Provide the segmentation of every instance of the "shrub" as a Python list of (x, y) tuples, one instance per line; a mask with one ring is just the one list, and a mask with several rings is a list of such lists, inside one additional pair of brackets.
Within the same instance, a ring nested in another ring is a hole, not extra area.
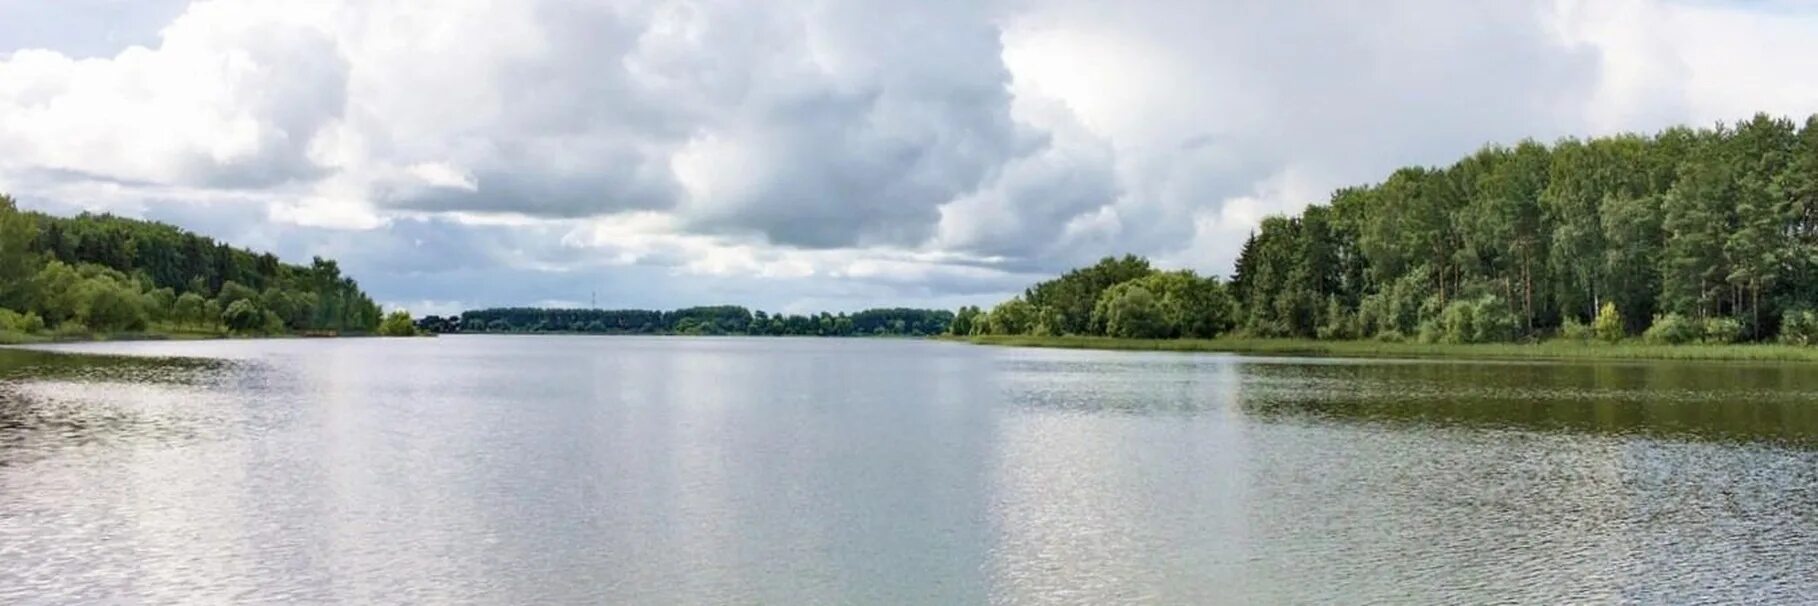
[(991, 310), (986, 320), (989, 334), (1007, 335), (1026, 334), (1033, 328), (1036, 308), (1020, 298), (1015, 298), (999, 304)]
[(386, 315), (379, 326), (379, 335), (393, 337), (401, 337), (416, 336), (417, 330), (408, 311), (399, 310)]
[(1358, 331), (1360, 335), (1379, 334), (1391, 331), (1403, 335), (1419, 330), (1419, 321), (1432, 317), (1437, 308), (1429, 309), (1429, 303), (1435, 302), (1437, 298), (1430, 296), (1432, 278), (1424, 265), (1383, 287), (1381, 291), (1366, 297), (1360, 302), (1358, 313)]
[(241, 301), (256, 303), (260, 300), (260, 293), (252, 288), (228, 279), (222, 286), (215, 300), (225, 309), (231, 307), (233, 303)]
[(55, 335), (60, 337), (85, 336), (91, 334), (91, 330), (81, 322), (71, 319), (58, 324), (52, 332)]
[(169, 317), (177, 323), (192, 326), (200, 326), (207, 322), (205, 315), (206, 299), (194, 293), (185, 293), (174, 300)]
[(1347, 340), (1359, 338), (1358, 314), (1346, 310), (1336, 298), (1329, 298), (1325, 316), (1325, 322), (1316, 329), (1316, 338), (1323, 340)]
[(1429, 319), (1420, 322), (1418, 326), (1417, 340), (1421, 343), (1437, 343), (1444, 340), (1445, 331), (1437, 319)]
[(239, 333), (245, 333), (257, 331), (263, 327), (265, 322), (264, 313), (251, 300), (239, 299), (229, 304), (221, 315), (221, 321), (229, 330)]
[[(1441, 311), (1438, 323), (1439, 340), (1449, 343), (1471, 343), (1471, 336), (1475, 332), (1476, 312), (1475, 306), (1465, 301), (1457, 301), (1448, 305)], [(1427, 327), (1423, 324), (1423, 341), (1429, 341), (1427, 334)]]
[(1363, 298), (1360, 302), (1356, 315), (1355, 321), (1360, 335), (1369, 335), (1378, 334), (1395, 328), (1395, 323), (1385, 318), (1386, 311), (1385, 299), (1379, 295), (1371, 295)]
[(177, 296), (172, 288), (158, 288), (144, 293), (144, 307), (150, 319), (162, 321), (170, 318)]
[(218, 327), (223, 318), (224, 310), (219, 302), (213, 299), (204, 301), (203, 306), (203, 317), (209, 325)]
[[(1439, 340), (1450, 343), (1491, 343), (1512, 341), (1515, 336), (1516, 318), (1505, 303), (1499, 297), (1485, 296), (1476, 299), (1456, 301), (1448, 305), (1441, 311), (1437, 327)], [(1423, 324), (1423, 340), (1427, 340), (1427, 326)]]
[[(1038, 336), (1059, 336), (1064, 326), (1063, 318), (1059, 310), (1048, 307), (1039, 307), (1036, 313), (1034, 324), (1030, 329), (1030, 334)], [(881, 331), (885, 328), (880, 326), (876, 328)]]
[(1139, 285), (1110, 296), (1105, 301), (1106, 332), (1111, 336), (1126, 338), (1164, 338), (1167, 327), (1160, 308), (1151, 292)]
[(1780, 340), (1784, 343), (1798, 345), (1811, 345), (1818, 344), (1818, 312), (1806, 309), (1804, 310), (1790, 310), (1783, 315), (1780, 336)]
[(262, 329), (264, 333), (273, 335), (285, 333), (286, 325), (281, 316), (275, 312), (268, 310), (262, 312), (263, 316)]
[(1567, 339), (1581, 341), (1588, 341), (1595, 337), (1590, 326), (1584, 323), (1580, 322), (1575, 318), (1567, 317), (1562, 324), (1560, 330), (1560, 337)]
[(0, 308), (0, 331), (24, 332), (23, 326), (25, 317), (18, 313), (8, 309)]
[(1725, 344), (1737, 342), (1742, 337), (1742, 324), (1733, 318), (1721, 317), (1713, 317), (1705, 320), (1703, 324), (1703, 338), (1706, 343)]
[(1650, 343), (1672, 345), (1691, 343), (1701, 339), (1704, 331), (1702, 324), (1676, 313), (1670, 313), (1663, 315), (1656, 315), (1650, 326), (1643, 334), (1644, 340)]
[(1604, 303), (1593, 322), (1592, 328), (1596, 337), (1607, 342), (1618, 342), (1626, 335), (1623, 318), (1613, 303)]
[(145, 298), (133, 288), (109, 278), (99, 277), (91, 279), (81, 287), (83, 291), (76, 315), (82, 323), (94, 329), (105, 331), (132, 330), (143, 330), (147, 324), (147, 314), (144, 308)]
[(1285, 338), (1293, 336), (1287, 323), (1279, 320), (1264, 320), (1253, 316), (1242, 328), (1240, 332), (1244, 337), (1259, 338)]

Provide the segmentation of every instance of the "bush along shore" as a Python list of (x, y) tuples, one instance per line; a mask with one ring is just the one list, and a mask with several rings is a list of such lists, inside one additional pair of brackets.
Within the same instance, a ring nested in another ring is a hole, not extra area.
[(949, 333), (987, 343), (1068, 347), (1404, 356), (1818, 360), (1807, 348), (1818, 344), (1818, 115), (1802, 122), (1759, 115), (1747, 120), (1703, 129), (1673, 128), (1651, 136), (1631, 135), (1487, 147), (1448, 166), (1400, 168), (1378, 184), (1347, 188), (1295, 215), (1266, 217), (1244, 243), (1229, 281), (1184, 271), (1160, 272), (1140, 257), (1109, 258), (1042, 283), (988, 310), (970, 306), (957, 312)]

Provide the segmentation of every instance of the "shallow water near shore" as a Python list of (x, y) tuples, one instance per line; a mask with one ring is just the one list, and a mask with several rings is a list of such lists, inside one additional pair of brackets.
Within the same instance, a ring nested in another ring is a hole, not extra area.
[(451, 336), (447, 338), (95, 343), (38, 348), (103, 358), (0, 349), (0, 603), (292, 601), (464, 603), (1102, 603), (1818, 601), (1818, 373), (1799, 365), (1651, 362), (1572, 363), (1408, 361), (1022, 349), (915, 340), (512, 336)]

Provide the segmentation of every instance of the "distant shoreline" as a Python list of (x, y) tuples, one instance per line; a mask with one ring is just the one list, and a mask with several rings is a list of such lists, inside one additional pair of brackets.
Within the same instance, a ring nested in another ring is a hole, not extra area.
[[(1080, 336), (984, 335), (965, 336), (857, 335), (846, 336), (653, 333), (603, 333), (544, 331), (445, 333), (451, 335), (610, 337), (751, 338), (930, 340), (986, 346), (1115, 351), (1138, 351), (1372, 358), (1567, 361), (1706, 361), (1818, 363), (1818, 348), (1777, 344), (1665, 345), (1628, 341), (1612, 343), (1558, 339), (1523, 344), (1433, 344), (1352, 340), (1330, 341), (1303, 339), (1222, 337), (1209, 339), (1134, 339)], [(244, 335), (154, 331), (150, 332), (70, 335), (23, 335), (0, 332), (0, 346), (99, 342), (228, 340), (250, 338), (302, 339), (378, 337), (374, 335), (306, 335), (302, 334)]]
[(1133, 351), (1158, 351), (1325, 356), (1357, 358), (1448, 358), (1459, 359), (1581, 361), (1622, 360), (1797, 362), (1818, 362), (1818, 348), (1775, 344), (1664, 345), (1633, 342), (1604, 343), (1557, 339), (1527, 344), (1430, 344), (1372, 341), (1325, 341), (1306, 339), (1281, 339), (1224, 337), (1209, 339), (1126, 339), (1106, 337), (1003, 335), (942, 337), (946, 340), (994, 346)]

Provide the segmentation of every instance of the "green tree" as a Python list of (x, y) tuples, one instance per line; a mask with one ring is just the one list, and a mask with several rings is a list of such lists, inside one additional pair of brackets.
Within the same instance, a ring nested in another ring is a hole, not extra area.
[(1806, 308), (1818, 299), (1818, 114), (1807, 119), (1793, 147), (1792, 158), (1771, 186), (1783, 206), (1778, 214), (1786, 221), (1782, 255), (1785, 277), (1775, 294), (1778, 307), (1792, 309)]
[(1195, 338), (1209, 338), (1229, 329), (1232, 322), (1231, 304), (1221, 284), (1215, 278), (1202, 278), (1188, 270), (1154, 273), (1107, 288), (1091, 313), (1091, 325), (1104, 327), (1105, 334), (1118, 335), (1110, 326), (1114, 305), (1132, 290), (1139, 289), (1146, 291), (1158, 316), (1153, 337), (1160, 338), (1186, 337)]
[(229, 331), (242, 334), (255, 332), (263, 328), (265, 324), (264, 312), (251, 299), (239, 299), (226, 306), (221, 316), (221, 321)]
[(974, 306), (964, 306), (959, 309), (949, 327), (948, 334), (957, 335), (968, 335), (973, 334), (975, 324), (980, 318), (981, 310)]
[(414, 336), (418, 333), (411, 316), (407, 311), (399, 310), (385, 315), (379, 327), (379, 334), (383, 336), (395, 337)]
[(1537, 295), (1544, 305), (1546, 291), (1541, 272), (1546, 267), (1545, 224), (1539, 199), (1547, 187), (1551, 160), (1550, 152), (1542, 145), (1529, 140), (1512, 149), (1488, 148), (1478, 153), (1486, 167), (1470, 185), (1470, 202), (1458, 218), (1461, 224), (1462, 246), (1459, 264), (1465, 268), (1467, 277), (1496, 284), (1504, 300), (1513, 302), (1518, 309), (1523, 331), (1531, 331), (1538, 318)]
[(987, 329), (990, 334), (1005, 335), (1015, 335), (1026, 334), (1033, 329), (1037, 311), (1035, 307), (1020, 298), (1014, 298), (993, 308), (987, 318)]
[(1676, 313), (1668, 313), (1654, 318), (1643, 334), (1643, 339), (1650, 343), (1672, 345), (1691, 343), (1701, 339), (1703, 332), (1702, 323), (1685, 317)]
[(229, 280), (222, 285), (215, 299), (226, 309), (231, 307), (233, 303), (240, 301), (249, 301), (256, 305), (260, 302), (260, 294), (257, 290), (234, 281)]
[[(1117, 284), (1145, 276), (1153, 271), (1147, 259), (1129, 255), (1120, 258), (1106, 257), (1091, 266), (1070, 271), (1055, 280), (1040, 283), (1029, 289), (1021, 298), (1033, 307), (1050, 309), (1058, 314), (1057, 332), (1061, 334), (1102, 334), (1101, 327), (1090, 326), (1091, 311), (1104, 291)], [(1033, 310), (1028, 325), (1020, 334), (1035, 326)]]
[(189, 292), (178, 296), (172, 305), (171, 318), (180, 324), (195, 327), (199, 327), (208, 321), (205, 311), (206, 300), (195, 292)]
[(80, 288), (84, 280), (75, 268), (60, 261), (52, 260), (34, 275), (29, 288), (35, 297), (30, 308), (54, 326), (75, 318), (80, 311), (83, 292)]
[(87, 279), (79, 287), (79, 299), (77, 319), (91, 329), (99, 331), (142, 330), (148, 325), (143, 296), (132, 287), (117, 281), (103, 277)]
[(15, 201), (8, 196), (0, 195), (0, 307), (24, 309), (29, 307), (29, 279), (36, 273), (37, 259), (31, 247), (36, 235), (35, 222), (31, 216), (17, 210)]
[(1127, 283), (1107, 291), (1103, 298), (1107, 335), (1124, 338), (1158, 338), (1167, 336), (1167, 325), (1164, 315), (1153, 294), (1141, 286), (1133, 283)]
[(0, 332), (13, 332), (30, 334), (43, 331), (45, 327), (43, 320), (34, 313), (20, 314), (8, 309), (0, 308)]
[(1734, 170), (1735, 222), (1723, 244), (1723, 252), (1731, 267), (1725, 281), (1735, 289), (1736, 308), (1748, 310), (1738, 315), (1746, 319), (1745, 332), (1755, 338), (1764, 337), (1763, 319), (1772, 319), (1772, 311), (1763, 314), (1763, 291), (1776, 287), (1783, 276), (1789, 241), (1789, 220), (1784, 193), (1777, 183), (1791, 162), (1797, 142), (1796, 129), (1791, 121), (1757, 114), (1752, 120), (1738, 124), (1729, 145), (1732, 149), (1731, 156), (1738, 165)]
[(1780, 341), (1787, 344), (1800, 345), (1818, 345), (1818, 313), (1810, 309), (1798, 309), (1785, 312), (1781, 324)]
[(1724, 249), (1730, 227), (1733, 222), (1736, 196), (1734, 174), (1721, 146), (1714, 142), (1708, 142), (1681, 166), (1678, 179), (1663, 201), (1665, 245), (1661, 260), (1662, 304), (1666, 309), (1688, 316), (1700, 318), (1721, 313), (1725, 302), (1725, 281), (1730, 272)]
[(1652, 195), (1635, 198), (1613, 196), (1605, 197), (1600, 209), (1606, 247), (1603, 268), (1606, 300), (1615, 304), (1624, 317), (1629, 319), (1628, 331), (1637, 332), (1645, 328), (1635, 323), (1655, 315), (1661, 283), (1659, 259), (1662, 253), (1663, 239), (1661, 224), (1660, 196)]
[(1622, 340), (1626, 335), (1626, 328), (1622, 317), (1614, 303), (1605, 303), (1599, 310), (1592, 327), (1593, 331), (1598, 338), (1608, 342), (1614, 342)]
[(1506, 342), (1514, 339), (1518, 320), (1502, 299), (1491, 294), (1471, 300), (1456, 300), (1448, 304), (1441, 313), (1439, 322), (1442, 332), (1441, 340), (1452, 343), (1485, 343)]
[(168, 287), (151, 289), (145, 293), (144, 305), (149, 319), (160, 321), (171, 319), (174, 306), (177, 296), (174, 290)]
[(208, 324), (212, 328), (218, 328), (222, 326), (224, 310), (217, 300), (211, 299), (205, 301), (203, 305), (203, 316)]
[(262, 311), (262, 320), (261, 331), (266, 334), (271, 335), (283, 334), (286, 329), (285, 321), (277, 314), (269, 310)]

